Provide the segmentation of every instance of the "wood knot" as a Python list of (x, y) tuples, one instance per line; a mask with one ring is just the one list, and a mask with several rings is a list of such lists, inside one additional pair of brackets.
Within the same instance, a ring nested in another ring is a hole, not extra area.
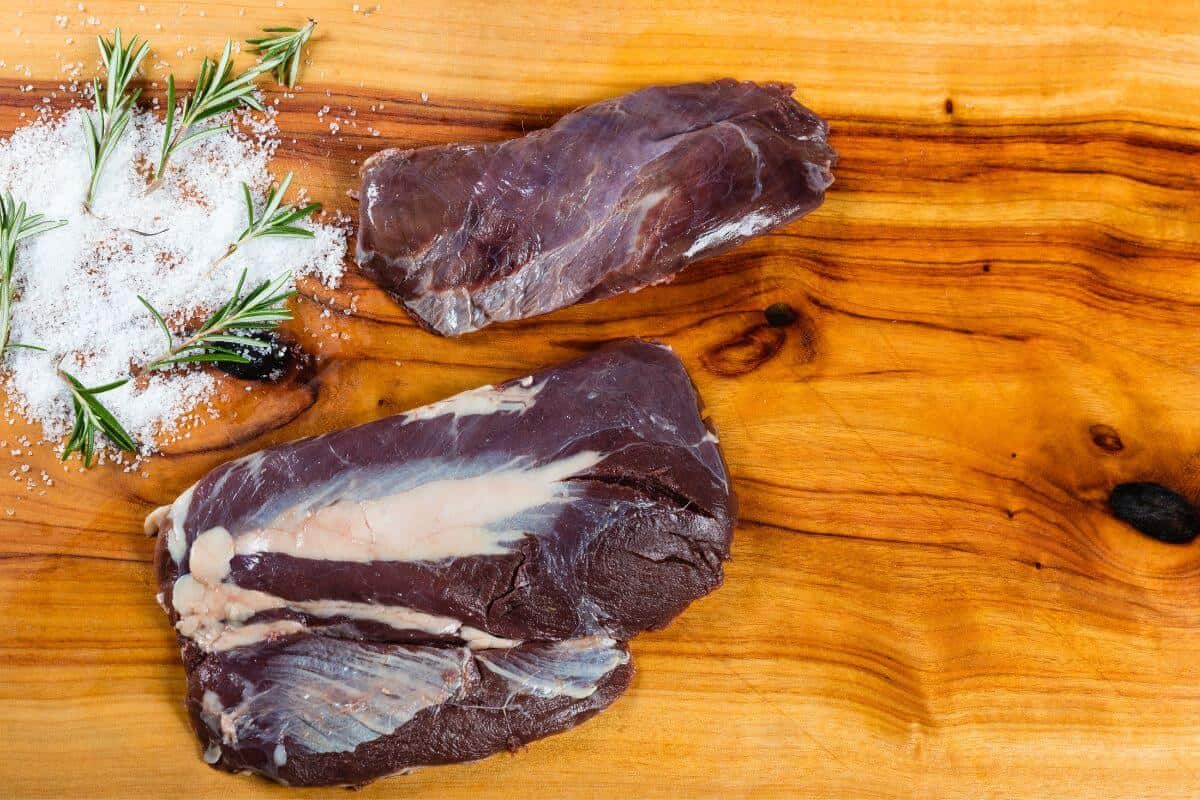
[(1124, 445), (1117, 431), (1110, 426), (1103, 424), (1096, 424), (1089, 427), (1089, 430), (1093, 443), (1099, 448), (1109, 453), (1114, 454), (1123, 451)]
[(734, 377), (750, 373), (775, 356), (782, 348), (787, 339), (784, 329), (772, 327), (766, 324), (759, 324), (745, 330), (735, 337), (707, 349), (701, 356), (701, 362), (705, 368), (719, 375), (730, 377)]
[(1150, 482), (1132, 482), (1117, 485), (1110, 494), (1109, 505), (1114, 516), (1142, 533), (1166, 543), (1181, 544), (1192, 541), (1200, 530), (1200, 519), (1188, 500), (1169, 488)]
[(815, 358), (815, 330), (812, 322), (804, 313), (785, 303), (775, 303), (763, 311), (765, 321), (747, 327), (739, 333), (706, 349), (700, 356), (701, 364), (712, 373), (728, 377), (735, 377), (747, 374), (757, 369), (780, 353), (790, 337), (794, 340), (798, 359), (805, 364)]
[(768, 324), (773, 327), (785, 327), (793, 325), (796, 321), (798, 316), (794, 308), (790, 305), (784, 302), (780, 302), (771, 305), (764, 310), (764, 315)]
[(947, 115), (952, 115), (954, 112), (954, 106), (952, 98), (946, 98), (944, 102), (944, 110)]

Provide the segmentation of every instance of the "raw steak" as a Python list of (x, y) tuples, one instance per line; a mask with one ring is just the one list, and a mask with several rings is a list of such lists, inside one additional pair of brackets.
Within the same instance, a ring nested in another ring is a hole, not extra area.
[(443, 335), (459, 335), (498, 321), (516, 320), (667, 281), (693, 260), (713, 255), (810, 212), (821, 204), (837, 154), (826, 144), (827, 123), (791, 98), (792, 85), (725, 81), (649, 88), (572, 112), (547, 129), (501, 143), (380, 151), (365, 164), (362, 176), (358, 261), (427, 328)]
[(146, 522), (159, 535), (156, 562), (161, 602), (179, 635), (188, 681), (187, 707), (209, 762), (230, 771), (250, 770), (293, 785), (357, 784), (418, 766), (473, 760), (570, 728), (615, 701), (633, 674), (625, 641), (641, 631), (663, 627), (693, 600), (719, 587), (730, 544), (735, 505), (716, 438), (699, 415), (697, 395), (681, 363), (667, 347), (629, 339), (573, 362), (494, 387), (488, 386), (374, 423), (261, 451), (217, 468)]

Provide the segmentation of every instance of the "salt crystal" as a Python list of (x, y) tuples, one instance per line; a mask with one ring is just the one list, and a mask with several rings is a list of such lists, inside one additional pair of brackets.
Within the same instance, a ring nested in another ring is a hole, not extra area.
[[(77, 107), (57, 117), (38, 119), (0, 142), (0, 189), (30, 203), (30, 211), (69, 223), (21, 243), (15, 273), (19, 298), (13, 306), (11, 341), (40, 345), (48, 352), (12, 348), (4, 356), (4, 377), (10, 404), (25, 418), (41, 425), (46, 439), (58, 439), (69, 430), (73, 418), (70, 397), (55, 369), (60, 365), (89, 387), (126, 377), (131, 364), (145, 363), (165, 349), (163, 333), (137, 297), (139, 293), (164, 314), (178, 330), (227, 301), (243, 268), (250, 287), (288, 270), (336, 287), (342, 274), (347, 232), (336, 224), (301, 223), (314, 232), (313, 238), (265, 238), (248, 242), (210, 274), (210, 267), (246, 227), (241, 183), (247, 183), (260, 210), (272, 181), (266, 165), (279, 144), (273, 120), (227, 115), (250, 134), (221, 133), (179, 150), (159, 189), (147, 194), (139, 165), (155, 161), (164, 125), (152, 111), (137, 111), (106, 164), (93, 205), (96, 217), (81, 208), (90, 170), (81, 130), (86, 111)], [(205, 406), (219, 383), (213, 372), (197, 368), (160, 371), (102, 395), (103, 402), (147, 452), (179, 430), (182, 417)], [(149, 238), (133, 231), (164, 231)]]

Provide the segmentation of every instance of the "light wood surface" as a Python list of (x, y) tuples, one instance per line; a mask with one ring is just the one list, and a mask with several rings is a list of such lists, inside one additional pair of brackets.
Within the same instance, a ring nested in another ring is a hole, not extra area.
[[(425, 2), (339, 3), (135, 2), (9, 2), (0, 9), (0, 129), (8, 131), (63, 79), (63, 62), (94, 62), (92, 36), (115, 25), (150, 36), (159, 60), (188, 75), (202, 52), (263, 25), (320, 19), (300, 94), (280, 100), (280, 162), (331, 206), (354, 211), (355, 162), (379, 147), (507, 137), (549, 123), (563, 110), (644, 85), (725, 76), (793, 81), (802, 100), (830, 120), (841, 161), (825, 207), (788, 229), (685, 272), (675, 284), (449, 342), (421, 332), (361, 277), (334, 294), (308, 284), (298, 310), (322, 356), (314, 377), (250, 396), (231, 381), (227, 417), (145, 465), (145, 476), (104, 469), (64, 473), (48, 449), (20, 458), (57, 476), (44, 496), (0, 480), (0, 795), (7, 797), (324, 797), (206, 768), (182, 713), (183, 676), (172, 634), (156, 606), (142, 516), (219, 462), (265, 445), (357, 423), (567, 358), (602, 340), (634, 334), (665, 338), (687, 362), (720, 432), (743, 510), (725, 588), (691, 607), (670, 629), (634, 641), (638, 673), (629, 695), (589, 724), (510, 756), (378, 782), (357, 797), (1030, 797), (1194, 797), (1200, 790), (1200, 546), (1170, 547), (1142, 537), (1106, 513), (1107, 491), (1122, 480), (1159, 480), (1200, 501), (1200, 176), (1200, 9), (1195, 2), (878, 0), (791, 2)], [(762, 309), (782, 301), (800, 312), (793, 328), (766, 327)], [(322, 304), (344, 309), (358, 295), (357, 313), (320, 319)], [(2, 449), (0, 478), (19, 461)], [(332, 116), (354, 121), (330, 136)]]

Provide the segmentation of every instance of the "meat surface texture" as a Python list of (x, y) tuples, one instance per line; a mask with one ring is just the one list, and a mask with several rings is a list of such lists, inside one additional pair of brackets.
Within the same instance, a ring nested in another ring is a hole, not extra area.
[(668, 281), (690, 262), (725, 251), (754, 236), (801, 217), (821, 205), (837, 154), (826, 144), (827, 123), (791, 98), (792, 85), (723, 81), (648, 88), (569, 113), (550, 128), (503, 142), (382, 151), (366, 162), (362, 176), (358, 260), (424, 327), (448, 337), (470, 332), (494, 322), (520, 319)]
[(633, 673), (626, 641), (639, 632), (664, 627), (693, 600), (719, 587), (729, 553), (735, 509), (725, 464), (687, 373), (670, 349), (638, 339), (600, 348), (579, 360), (496, 386), (486, 386), (391, 418), (262, 451), (220, 466), (147, 519), (147, 530), (158, 535), (156, 560), (160, 600), (178, 634), (188, 680), (187, 709), (208, 763), (230, 771), (253, 771), (290, 785), (357, 785), (414, 767), (474, 760), (570, 728), (608, 706), (625, 690)]

